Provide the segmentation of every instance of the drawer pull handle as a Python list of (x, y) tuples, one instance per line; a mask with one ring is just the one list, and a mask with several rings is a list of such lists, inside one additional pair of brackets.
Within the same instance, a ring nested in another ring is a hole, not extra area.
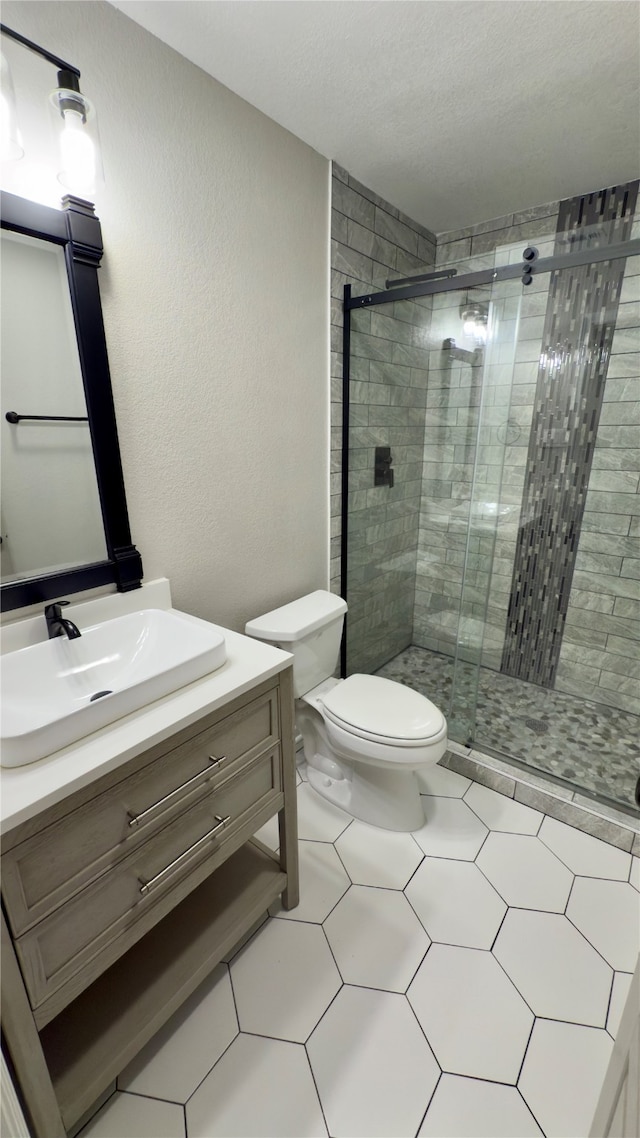
[(139, 879), (140, 893), (144, 896), (159, 882), (167, 876), (170, 872), (183, 863), (196, 851), (225, 828), (230, 821), (230, 816), (223, 818), (215, 814), (217, 824), (208, 832), (151, 879), (145, 883)]
[(226, 756), (217, 757), (213, 756), (209, 756), (209, 763), (214, 765), (214, 770), (209, 766), (198, 772), (188, 780), (143, 811), (138, 814), (134, 814), (128, 810), (127, 814), (129, 819), (128, 823), (129, 827), (134, 827), (139, 825), (153, 812), (169, 803), (186, 790), (205, 776), (215, 772), (225, 760)]

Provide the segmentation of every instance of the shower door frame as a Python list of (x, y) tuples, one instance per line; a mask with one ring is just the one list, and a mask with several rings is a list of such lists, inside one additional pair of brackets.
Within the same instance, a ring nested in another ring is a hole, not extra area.
[[(640, 239), (631, 239), (624, 242), (538, 259), (536, 247), (528, 246), (523, 250), (522, 262), (477, 271), (461, 275), (439, 276), (437, 267), (421, 281), (408, 277), (415, 283), (407, 284), (400, 283), (379, 292), (352, 297), (352, 285), (344, 285), (342, 429), (341, 516), (341, 596), (347, 602), (348, 552), (348, 521), (350, 401), (350, 366), (351, 314), (354, 310), (377, 306), (395, 301), (470, 289), (480, 285), (491, 285), (498, 282), (522, 278), (523, 288), (531, 283), (533, 276), (604, 261), (623, 259), (640, 254)], [(341, 676), (346, 676), (347, 660), (348, 613), (345, 620), (341, 648)]]

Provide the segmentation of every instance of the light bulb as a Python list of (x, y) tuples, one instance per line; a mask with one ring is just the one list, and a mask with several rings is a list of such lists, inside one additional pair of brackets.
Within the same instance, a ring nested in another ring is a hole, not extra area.
[(96, 170), (96, 154), (94, 144), (86, 129), (84, 117), (79, 111), (70, 108), (63, 111), (64, 124), (60, 137), (60, 150), (62, 162), (62, 167), (57, 179), (68, 189), (85, 193), (93, 188)]

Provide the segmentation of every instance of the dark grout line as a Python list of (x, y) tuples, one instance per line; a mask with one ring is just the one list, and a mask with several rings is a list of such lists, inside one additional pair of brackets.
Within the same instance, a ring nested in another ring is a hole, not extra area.
[(328, 1136), (330, 1132), (327, 1118), (317, 1083), (315, 1074), (307, 1048), (307, 1044), (306, 1041), (303, 1045), (309, 1069), (316, 1093), (321, 1113)]
[(340, 976), (341, 982), (340, 986), (332, 999), (325, 1009), (304, 1041), (304, 1045), (306, 1049), (311, 1037), (320, 1025), (330, 1009), (333, 1005), (345, 986), (351, 986), (345, 984), (338, 969), (338, 975)]
[(184, 1104), (180, 1101), (149, 1093), (126, 1089), (120, 1089), (118, 1093), (141, 1099), (146, 1099), (150, 1101), (157, 1102), (155, 1101), (165, 1102), (172, 1105), (183, 1106)]
[(507, 906), (504, 914), (494, 938), (490, 948), (490, 951), (493, 953), (498, 937), (503, 927), (511, 907)]
[(610, 992), (605, 1015), (604, 1024), (605, 1030), (609, 1031), (607, 1026), (609, 1019), (613, 997), (613, 991), (615, 983), (616, 971), (614, 970), (612, 974)]
[(436, 1092), (441, 1081), (443, 1074), (441, 1067), (437, 1080), (430, 1097), (425, 1111), (414, 1137), (417, 1138), (425, 1122)]
[(615, 972), (618, 971), (624, 972), (626, 970), (615, 967), (603, 954), (575, 922), (567, 911), (564, 915), (565, 917), (576, 931), (602, 960), (610, 968)]
[(534, 1121), (539, 1128), (543, 1138), (547, 1138), (547, 1135), (542, 1126), (539, 1120), (535, 1114), (531, 1106), (528, 1102), (518, 1084), (516, 1089), (522, 1100), (525, 1106), (531, 1115)]

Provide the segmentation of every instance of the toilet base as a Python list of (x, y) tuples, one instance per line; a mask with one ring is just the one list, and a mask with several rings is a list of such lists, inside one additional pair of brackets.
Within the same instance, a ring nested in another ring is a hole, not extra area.
[[(418, 782), (414, 771), (386, 770), (380, 767), (353, 762), (341, 769), (344, 777), (334, 777), (323, 769), (327, 762), (325, 756), (317, 755), (307, 761), (307, 776), (309, 783), (318, 794), (360, 820), (377, 827), (400, 832), (416, 831), (424, 825), (425, 820)], [(338, 764), (331, 761), (334, 774), (338, 774)]]

